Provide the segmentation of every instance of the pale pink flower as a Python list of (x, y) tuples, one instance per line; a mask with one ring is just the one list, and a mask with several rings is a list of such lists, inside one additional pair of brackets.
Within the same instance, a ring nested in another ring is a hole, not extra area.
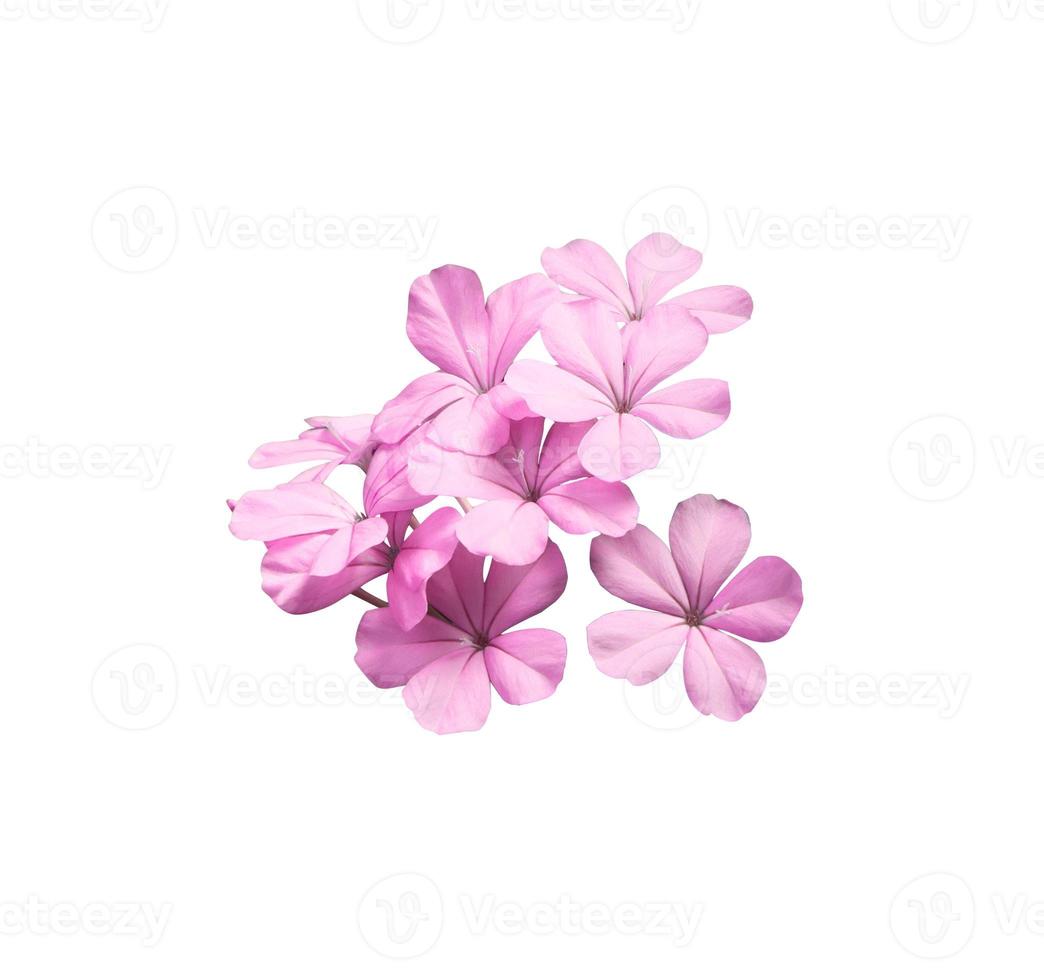
[(442, 370), (420, 377), (384, 406), (374, 422), (373, 434), (383, 442), (396, 443), (425, 421), (433, 420), (429, 438), (446, 448), (484, 455), (497, 451), (507, 441), (509, 420), (530, 414), (521, 400), (503, 385), (505, 372), (526, 343), (535, 335), (542, 313), (562, 295), (544, 275), (531, 275), (499, 288), (485, 301), (481, 283), (474, 271), (458, 266), (444, 266), (415, 281), (410, 291), (407, 332), (415, 347)]
[(331, 540), (338, 532), (332, 530), (288, 536), (266, 542), (267, 548), (261, 566), (263, 591), (285, 611), (295, 614), (310, 613), (334, 604), (380, 576), (388, 574), (386, 586), (390, 611), (402, 629), (411, 629), (427, 612), (426, 585), (431, 576), (448, 563), (457, 546), (456, 525), (461, 516), (448, 506), (435, 511), (411, 531), (411, 512), (394, 513), (387, 516), (388, 537), (353, 555), (338, 567), (339, 561), (330, 562)]
[(508, 630), (547, 608), (561, 596), (568, 576), (559, 548), (549, 542), (543, 555), (532, 565), (513, 566), (492, 562), (484, 582), (483, 559), (459, 545), (450, 563), (428, 581), (428, 599), (434, 612), (409, 631), (404, 631), (387, 608), (365, 613), (358, 626), (356, 663), (378, 688), (405, 686), (404, 700), (422, 726), (438, 733), (478, 730), (485, 723), (490, 707), (491, 684), (506, 703), (520, 705), (550, 697), (563, 677), (567, 643), (559, 633), (543, 629)]
[(619, 536), (635, 526), (639, 508), (630, 490), (622, 483), (609, 483), (588, 475), (579, 462), (576, 448), (593, 423), (553, 424), (541, 444), (545, 422), (541, 417), (512, 422), (507, 445), (493, 456), (477, 456), (447, 451), (429, 443), (419, 445), (412, 455), (409, 468), (409, 481), (417, 491), (483, 500), (458, 523), (458, 539), (475, 555), (489, 555), (500, 562), (515, 565), (532, 563), (543, 553), (548, 539), (549, 520), (573, 535), (595, 532)]
[(707, 335), (701, 324), (679, 307), (660, 306), (642, 321), (633, 322), (620, 331), (608, 306), (596, 299), (557, 304), (545, 313), (541, 330), (543, 342), (559, 366), (533, 360), (520, 360), (508, 370), (507, 383), (524, 398), (533, 412), (563, 423), (599, 420), (585, 435), (577, 449), (582, 464), (590, 474), (615, 482), (657, 465), (660, 457), (659, 443), (650, 425), (671, 436), (693, 439), (721, 425), (730, 413), (728, 384), (717, 380), (688, 380), (657, 390), (658, 385), (697, 358), (706, 347)]
[(640, 241), (629, 251), (626, 261), (626, 279), (614, 260), (600, 245), (586, 240), (576, 240), (559, 249), (546, 248), (541, 258), (545, 271), (558, 284), (579, 294), (608, 304), (619, 322), (645, 319), (658, 303), (683, 309), (700, 321), (709, 333), (722, 333), (733, 329), (750, 319), (753, 301), (747, 291), (735, 286), (706, 287), (663, 301), (670, 291), (696, 274), (702, 263), (701, 252), (683, 245), (667, 233), (653, 233)]
[(767, 679), (763, 662), (755, 651), (729, 633), (754, 641), (772, 641), (786, 635), (802, 604), (801, 580), (792, 567), (779, 557), (758, 557), (721, 587), (741, 561), (750, 543), (749, 516), (738, 506), (708, 495), (698, 495), (678, 504), (670, 525), (670, 549), (642, 524), (621, 538), (597, 537), (591, 547), (591, 567), (601, 585), (612, 594), (648, 611), (629, 610), (607, 614), (588, 626), (588, 648), (601, 672), (642, 685), (662, 676), (684, 646), (683, 677), (688, 696), (699, 712), (732, 721), (751, 711), (761, 696)]
[(265, 443), (250, 456), (249, 465), (258, 468), (322, 461), (319, 465), (305, 471), (294, 478), (295, 482), (314, 480), (323, 483), (338, 466), (351, 463), (365, 470), (376, 444), (371, 432), (374, 415), (358, 415), (347, 417), (316, 416), (306, 420), (311, 428), (300, 434), (297, 439)]

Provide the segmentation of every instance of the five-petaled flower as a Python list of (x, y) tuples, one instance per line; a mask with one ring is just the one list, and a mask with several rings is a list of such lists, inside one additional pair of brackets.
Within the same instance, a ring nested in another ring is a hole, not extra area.
[(490, 709), (490, 685), (508, 704), (521, 705), (548, 698), (558, 686), (564, 671), (567, 643), (559, 633), (544, 629), (509, 630), (546, 609), (560, 597), (568, 580), (564, 560), (557, 546), (551, 541), (535, 563), (511, 566), (492, 561), (488, 575), (483, 580), (483, 559), (459, 545), (448, 565), (429, 580), (427, 595), (433, 611), (411, 630), (403, 630), (387, 608), (365, 613), (358, 626), (356, 663), (375, 685), (382, 688), (405, 686), (404, 700), (422, 726), (439, 733), (477, 730), (485, 723)]
[(541, 446), (545, 422), (541, 417), (512, 422), (508, 444), (494, 456), (481, 457), (446, 451), (427, 442), (413, 452), (409, 467), (409, 482), (418, 491), (487, 500), (467, 513), (457, 527), (458, 538), (471, 551), (511, 565), (534, 562), (544, 550), (547, 541), (549, 520), (571, 534), (596, 532), (619, 536), (635, 526), (639, 509), (631, 491), (622, 482), (609, 483), (588, 475), (580, 464), (576, 449), (592, 423), (552, 424)]
[(684, 245), (666, 233), (652, 233), (639, 242), (629, 251), (626, 260), (626, 279), (614, 260), (602, 247), (588, 240), (575, 240), (558, 249), (546, 248), (541, 258), (545, 271), (558, 284), (579, 294), (606, 303), (619, 321), (646, 320), (664, 305), (686, 310), (712, 334), (730, 331), (750, 319), (753, 306), (750, 295), (738, 286), (706, 287), (664, 300), (670, 291), (696, 274), (702, 263), (702, 253)]
[(611, 308), (597, 300), (583, 300), (557, 305), (545, 312), (541, 335), (557, 366), (534, 360), (517, 361), (507, 372), (507, 384), (523, 397), (532, 411), (559, 422), (598, 420), (579, 443), (578, 452), (582, 465), (593, 475), (614, 482), (656, 466), (660, 458), (659, 442), (650, 425), (671, 436), (695, 438), (715, 429), (727, 419), (731, 407), (727, 383), (716, 380), (688, 380), (657, 390), (659, 384), (698, 358), (707, 344), (707, 331), (682, 308), (660, 307), (656, 315), (618, 329)]
[(432, 420), (429, 438), (445, 448), (480, 454), (495, 453), (507, 441), (510, 420), (530, 415), (521, 399), (503, 385), (505, 373), (516, 356), (534, 335), (545, 310), (562, 296), (544, 275), (531, 275), (503, 286), (484, 301), (481, 282), (475, 272), (459, 266), (445, 266), (415, 281), (410, 292), (406, 332), (417, 349), (442, 370), (417, 379), (384, 406), (374, 422), (373, 433), (381, 442), (398, 442), (422, 423)]
[(678, 504), (670, 525), (670, 549), (642, 524), (621, 538), (598, 537), (591, 546), (591, 567), (600, 584), (610, 593), (648, 611), (628, 610), (606, 614), (588, 626), (588, 647), (600, 671), (642, 685), (662, 676), (684, 646), (683, 678), (688, 696), (699, 712), (732, 721), (748, 713), (758, 702), (766, 682), (765, 666), (757, 653), (735, 636), (758, 641), (776, 641), (787, 633), (802, 605), (801, 579), (788, 563), (777, 557), (758, 557), (721, 588), (746, 553), (750, 540), (750, 519), (741, 507), (708, 495), (698, 495)]

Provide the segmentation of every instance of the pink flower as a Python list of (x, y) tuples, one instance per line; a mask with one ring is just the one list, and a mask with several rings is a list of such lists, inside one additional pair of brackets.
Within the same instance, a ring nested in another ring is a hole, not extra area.
[(397, 442), (422, 423), (432, 418), (431, 438), (443, 447), (483, 455), (498, 451), (507, 440), (509, 420), (529, 414), (521, 400), (503, 386), (504, 375), (512, 361), (537, 331), (538, 321), (549, 305), (558, 301), (561, 294), (544, 275), (531, 275), (496, 290), (485, 303), (481, 282), (473, 271), (457, 266), (445, 266), (415, 281), (410, 291), (407, 332), (415, 347), (442, 370), (415, 380), (385, 406), (374, 422), (374, 435), (383, 442)]
[(324, 532), (269, 541), (261, 565), (263, 591), (284, 611), (295, 615), (312, 613), (337, 603), (371, 581), (387, 573), (390, 565), (389, 550), (383, 543), (363, 551), (333, 574), (321, 575), (316, 572), (317, 559), (323, 552), (332, 532)]
[(387, 582), (387, 592), (390, 611), (397, 625), (404, 630), (412, 630), (428, 613), (427, 587), (431, 577), (446, 566), (452, 558), (457, 548), (457, 525), (461, 516), (453, 508), (445, 507), (432, 512), (410, 535), (406, 533), (411, 515), (407, 513), (393, 515), (388, 553), (389, 575)]
[(554, 424), (541, 445), (545, 422), (540, 417), (511, 422), (508, 444), (494, 456), (475, 456), (443, 450), (430, 443), (420, 445), (410, 459), (409, 482), (420, 491), (489, 501), (473, 508), (457, 525), (458, 538), (475, 555), (491, 555), (496, 561), (519, 566), (535, 561), (546, 549), (549, 519), (568, 533), (583, 534), (594, 531), (616, 536), (635, 527), (639, 508), (630, 490), (622, 483), (608, 483), (587, 475), (577, 458), (577, 447), (592, 423)]
[[(581, 295), (608, 303), (618, 321), (643, 320), (673, 288), (695, 275), (702, 263), (702, 253), (683, 245), (670, 235), (655, 232), (643, 239), (629, 251), (626, 261), (627, 276), (626, 280), (616, 263), (602, 247), (591, 241), (576, 240), (559, 249), (545, 249), (541, 259), (545, 272), (558, 284)], [(716, 286), (701, 289), (666, 300), (665, 305), (681, 308), (698, 318), (708, 332), (713, 334), (729, 331), (747, 321), (752, 313), (752, 299), (746, 291), (736, 286)]]
[(544, 343), (559, 366), (532, 360), (520, 360), (509, 369), (506, 382), (524, 398), (532, 411), (560, 422), (599, 420), (584, 436), (577, 451), (586, 471), (611, 482), (625, 479), (658, 463), (660, 454), (658, 441), (649, 424), (671, 436), (695, 438), (721, 425), (730, 413), (730, 403), (727, 383), (715, 380), (689, 380), (655, 391), (657, 385), (696, 359), (705, 349), (708, 333), (680, 307), (662, 306), (641, 321), (619, 329), (609, 308), (598, 300), (583, 300), (554, 306), (545, 314), (541, 331)]
[(412, 631), (404, 631), (387, 608), (366, 613), (358, 625), (356, 662), (370, 680), (382, 689), (405, 685), (404, 700), (422, 726), (438, 733), (476, 730), (485, 723), (490, 707), (490, 684), (508, 704), (526, 704), (551, 696), (563, 676), (567, 645), (561, 634), (543, 629), (508, 630), (552, 605), (563, 593), (567, 578), (563, 556), (552, 542), (534, 564), (513, 567), (494, 562), (483, 582), (483, 559), (459, 546), (449, 564), (428, 582), (428, 598), (436, 614), (427, 615)]
[(642, 685), (662, 676), (684, 645), (684, 683), (690, 699), (699, 712), (732, 721), (740, 718), (755, 706), (765, 687), (765, 667), (755, 651), (729, 633), (756, 641), (774, 641), (787, 633), (802, 604), (801, 580), (792, 567), (778, 557), (758, 557), (721, 588), (743, 557), (750, 543), (749, 516), (735, 504), (702, 494), (678, 504), (670, 525), (670, 551), (651, 531), (640, 525), (620, 539), (599, 537), (592, 543), (591, 568), (605, 590), (648, 611), (629, 610), (607, 614), (588, 626), (588, 647), (600, 671)]
[(373, 415), (359, 415), (348, 417), (335, 417), (317, 416), (306, 420), (312, 428), (300, 434), (297, 439), (267, 443), (258, 448), (250, 457), (249, 464), (255, 468), (265, 468), (282, 465), (324, 461), (320, 465), (305, 471), (295, 478), (295, 482), (315, 480), (323, 483), (337, 467), (343, 464), (354, 463), (365, 470), (376, 444), (371, 435)]
[[(261, 566), (263, 590), (285, 611), (295, 614), (310, 613), (334, 604), (374, 579), (386, 574), (389, 608), (397, 623), (404, 629), (411, 629), (427, 612), (426, 584), (432, 575), (448, 563), (457, 546), (456, 525), (461, 516), (448, 506), (434, 512), (410, 532), (412, 514), (408, 512), (390, 514), (387, 519), (388, 541), (378, 541), (342, 560), (342, 555), (331, 561), (332, 540), (339, 531), (331, 530), (289, 536), (267, 541), (267, 550)], [(276, 506), (292, 506), (292, 497), (277, 495)]]
[(303, 482), (285, 484), (274, 489), (249, 492), (239, 499), (232, 514), (229, 530), (240, 539), (270, 542), (303, 536), (316, 536), (308, 551), (310, 575), (330, 576), (340, 573), (361, 554), (383, 541), (388, 532), (388, 525), (382, 517), (364, 517), (357, 512), (337, 493), (322, 483)]

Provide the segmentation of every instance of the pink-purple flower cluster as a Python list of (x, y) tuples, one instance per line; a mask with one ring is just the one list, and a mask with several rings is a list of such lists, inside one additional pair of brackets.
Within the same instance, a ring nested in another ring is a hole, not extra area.
[[(748, 293), (731, 285), (668, 295), (697, 272), (703, 257), (666, 234), (653, 234), (630, 249), (624, 273), (602, 247), (583, 239), (543, 253), (544, 274), (528, 275), (485, 296), (476, 273), (448, 265), (416, 280), (410, 291), (406, 331), (416, 348), (438, 369), (411, 382), (375, 415), (312, 418), (298, 439), (264, 444), (250, 459), (251, 466), (309, 465), (289, 482), (230, 501), (234, 536), (265, 542), (261, 587), (285, 612), (308, 614), (353, 595), (375, 606), (358, 623), (356, 662), (376, 686), (399, 687), (420, 725), (440, 733), (480, 729), (488, 716), (492, 688), (510, 705), (548, 698), (563, 678), (566, 638), (545, 628), (512, 629), (551, 606), (564, 592), (568, 573), (550, 526), (570, 534), (598, 534), (591, 546), (591, 568), (604, 589), (640, 609), (611, 612), (588, 626), (588, 650), (603, 673), (643, 685), (662, 675), (683, 649), (684, 683), (692, 703), (702, 713), (733, 721), (753, 709), (766, 684), (760, 656), (738, 638), (769, 641), (785, 635), (802, 604), (801, 580), (782, 558), (759, 557), (730, 579), (750, 544), (747, 513), (726, 501), (702, 494), (679, 503), (671, 523), (669, 547), (638, 521), (638, 503), (624, 481), (660, 462), (658, 433), (693, 439), (721, 426), (730, 412), (728, 385), (718, 380), (667, 381), (701, 355), (710, 337), (746, 322), (753, 308)], [(333, 473), (348, 464), (365, 473), (358, 508), (327, 484)], [(555, 364), (518, 357), (538, 333)], [(386, 600), (362, 588), (383, 576)], [(438, 506), (438, 497), (456, 498), (456, 506)]]

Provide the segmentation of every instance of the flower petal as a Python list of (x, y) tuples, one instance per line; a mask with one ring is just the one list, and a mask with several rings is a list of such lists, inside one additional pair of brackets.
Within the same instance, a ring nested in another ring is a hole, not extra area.
[(230, 522), (230, 529), (237, 538), (269, 541), (305, 534), (336, 530), (354, 524), (358, 516), (355, 511), (341, 496), (321, 483), (289, 483), (273, 489), (247, 492), (237, 503)]
[(609, 483), (590, 476), (553, 489), (541, 495), (537, 503), (554, 523), (569, 533), (578, 534), (597, 532), (612, 536), (625, 534), (636, 526), (638, 515), (638, 504), (629, 488), (622, 482)]
[(430, 578), (450, 561), (457, 547), (456, 528), (461, 516), (454, 510), (446, 506), (430, 514), (405, 541), (394, 560), (387, 584), (389, 606), (399, 626), (405, 630), (410, 630), (425, 617), (428, 609), (427, 585)]
[(749, 546), (751, 535), (749, 517), (743, 509), (728, 501), (702, 494), (690, 498), (678, 504), (671, 521), (669, 535), (670, 549), (687, 591), (690, 609), (699, 611), (705, 609), (728, 577), (738, 566)]
[(650, 611), (626, 610), (603, 615), (587, 627), (588, 649), (599, 670), (611, 677), (625, 678), (634, 685), (646, 684), (660, 677), (674, 661), (685, 642), (690, 627), (676, 616)]
[(457, 528), (458, 539), (467, 549), (477, 555), (492, 556), (495, 561), (510, 565), (527, 565), (537, 560), (543, 552), (547, 542), (548, 520), (542, 509), (536, 503), (517, 498), (496, 500), (478, 505), (463, 517)]
[(489, 354), (490, 331), (481, 282), (474, 271), (459, 266), (447, 265), (415, 280), (410, 290), (406, 332), (416, 348), (433, 363), (447, 372), (471, 383), (476, 390), (483, 388), (482, 379)]
[(685, 589), (674, 561), (665, 544), (645, 526), (639, 525), (631, 531), (619, 538), (600, 536), (592, 542), (590, 560), (592, 570), (602, 587), (612, 594), (632, 604), (674, 616), (685, 617), (688, 612)]
[(373, 435), (383, 443), (397, 443), (426, 421), (436, 416), (448, 406), (468, 395), (474, 396), (474, 389), (454, 376), (443, 372), (437, 372), (417, 378), (386, 404), (373, 423)]
[(749, 320), (753, 311), (753, 302), (749, 292), (737, 286), (722, 285), (707, 287), (683, 294), (668, 301), (669, 305), (680, 305), (701, 321), (710, 334), (724, 333), (736, 328)]
[(635, 311), (639, 318), (648, 313), (669, 291), (696, 274), (702, 263), (702, 256), (699, 251), (685, 246), (671, 235), (663, 233), (652, 233), (631, 248), (626, 259), (627, 277)]
[(419, 446), (425, 445), (427, 427), (416, 430), (399, 444), (382, 446), (375, 451), (368, 467), (363, 489), (364, 508), (367, 514), (372, 515), (414, 510), (431, 501), (432, 496), (418, 491), (409, 483), (409, 465), (412, 454)]
[(368, 611), (361, 617), (356, 636), (356, 663), (371, 682), (382, 689), (402, 686), (421, 669), (438, 659), (462, 650), (464, 637), (460, 630), (433, 617), (425, 617), (413, 629), (406, 631), (399, 626), (389, 608)]
[(586, 381), (619, 404), (624, 390), (624, 354), (621, 332), (609, 307), (597, 300), (584, 300), (576, 302), (556, 304), (548, 309), (544, 315), (541, 333), (545, 346), (561, 368)]
[(503, 416), (511, 420), (519, 420), (533, 416), (533, 414), (522, 395), (510, 388), (507, 384), (501, 383), (491, 388), (487, 394), (494, 409)]
[(531, 410), (547, 418), (566, 423), (584, 422), (601, 417), (615, 410), (607, 396), (596, 387), (559, 367), (532, 360), (523, 360), (512, 365), (507, 374), (507, 385), (522, 396)]
[(252, 468), (265, 468), (283, 465), (309, 463), (321, 460), (344, 461), (347, 455), (345, 448), (328, 432), (321, 428), (313, 428), (303, 433), (296, 439), (291, 440), (270, 442), (258, 447), (248, 461)]
[(490, 707), (490, 683), (483, 656), (469, 645), (434, 661), (414, 674), (404, 689), (404, 700), (422, 727), (439, 734), (478, 730), (486, 722)]
[(452, 496), (470, 497), (482, 500), (519, 499), (524, 492), (515, 469), (505, 465), (500, 456), (476, 456), (444, 449), (431, 443), (421, 443), (411, 453), (409, 468), (409, 479), (412, 486), (420, 492)]
[(539, 453), (539, 464), (531, 486), (535, 486), (539, 493), (543, 493), (565, 483), (587, 475), (577, 455), (580, 442), (593, 425), (593, 421), (573, 423), (555, 423), (549, 430)]
[(329, 536), (314, 557), (312, 570), (314, 575), (323, 576), (335, 575), (340, 572), (359, 555), (383, 542), (388, 533), (388, 525), (381, 517), (373, 517), (364, 519), (338, 530)]
[(688, 365), (702, 354), (707, 345), (707, 333), (703, 326), (684, 310), (678, 307), (664, 306), (653, 309), (643, 320), (630, 323), (623, 330), (624, 350), (628, 374), (626, 402), (632, 405), (662, 382)]
[(462, 545), (458, 544), (449, 563), (431, 578), (428, 584), (428, 596), (431, 606), (469, 635), (476, 636), (482, 631), (485, 588), (483, 578), (484, 558), (474, 555)]
[(803, 600), (801, 579), (793, 568), (783, 559), (776, 557), (759, 557), (739, 572), (714, 599), (706, 609), (703, 620), (707, 626), (758, 641), (772, 641), (780, 638), (788, 632), (801, 607)]
[(360, 414), (346, 417), (314, 416), (305, 419), (307, 423), (319, 430), (324, 430), (345, 449), (349, 462), (354, 462), (375, 446), (371, 428), (376, 417), (371, 414)]
[(505, 702), (515, 705), (527, 704), (547, 698), (555, 691), (563, 676), (567, 651), (565, 638), (557, 632), (543, 629), (526, 629), (500, 636), (484, 649), (485, 664), (491, 682)]
[(446, 448), (481, 455), (494, 453), (505, 445), (509, 432), (510, 421), (498, 412), (495, 401), (486, 393), (478, 394), (468, 393), (447, 407), (432, 421), (430, 437), (433, 441)]
[(548, 307), (561, 299), (562, 294), (545, 275), (533, 274), (503, 286), (492, 293), (486, 304), (490, 331), (489, 360), (484, 379), (485, 387), (490, 388), (502, 381), (508, 368), (528, 341), (536, 334), (541, 319)]
[(727, 383), (719, 380), (701, 379), (681, 382), (658, 390), (644, 396), (640, 402), (632, 408), (632, 413), (668, 435), (680, 438), (697, 438), (717, 428), (727, 420), (731, 410), (730, 394)]
[(485, 634), (491, 638), (495, 638), (514, 626), (542, 612), (555, 602), (563, 594), (567, 580), (567, 573), (564, 559), (557, 545), (549, 541), (542, 555), (533, 564), (518, 566), (492, 562), (486, 582), (482, 622)]
[(375, 548), (362, 554), (353, 562), (336, 574), (329, 576), (316, 576), (313, 568), (315, 557), (321, 550), (329, 534), (316, 534), (278, 540), (270, 544), (261, 565), (263, 591), (284, 611), (294, 614), (306, 614), (325, 608), (341, 600), (366, 583), (385, 573), (388, 568), (387, 549)]
[(686, 690), (693, 705), (702, 713), (730, 721), (738, 720), (756, 705), (765, 688), (766, 674), (764, 664), (756, 652), (741, 641), (715, 630), (702, 627), (690, 630), (684, 656), (683, 676)]
[(542, 254), (541, 261), (548, 276), (560, 285), (584, 296), (600, 300), (621, 313), (621, 319), (630, 318), (630, 293), (620, 268), (606, 250), (592, 241), (577, 239), (560, 248), (546, 248)]
[(592, 475), (609, 482), (615, 482), (627, 479), (639, 472), (656, 467), (660, 458), (660, 447), (656, 436), (643, 421), (628, 413), (618, 413), (601, 418), (583, 438), (579, 446), (578, 455), (585, 470)]

